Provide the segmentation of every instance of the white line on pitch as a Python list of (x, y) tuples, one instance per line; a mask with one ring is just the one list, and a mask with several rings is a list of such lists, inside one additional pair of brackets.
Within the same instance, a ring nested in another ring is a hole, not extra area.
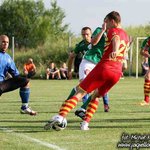
[(41, 141), (37, 139), (27, 136), (27, 135), (15, 133), (14, 131), (6, 128), (0, 128), (0, 130), (2, 130), (4, 132), (8, 133), (12, 133), (12, 134), (17, 136), (20, 137), (27, 139), (29, 141), (31, 141), (39, 144), (40, 145), (47, 146), (45, 147), (52, 148), (54, 150), (66, 150), (64, 149), (63, 149), (56, 145)]

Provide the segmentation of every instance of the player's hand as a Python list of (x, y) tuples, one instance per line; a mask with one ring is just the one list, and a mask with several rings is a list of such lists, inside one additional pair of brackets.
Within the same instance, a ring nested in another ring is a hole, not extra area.
[(111, 54), (110, 52), (109, 58), (111, 59), (115, 59), (117, 55), (117, 53), (116, 52), (112, 52)]

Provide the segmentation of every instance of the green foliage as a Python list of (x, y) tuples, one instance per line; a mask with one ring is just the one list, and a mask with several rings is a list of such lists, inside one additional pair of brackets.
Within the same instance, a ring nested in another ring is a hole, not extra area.
[[(4, 0), (0, 7), (0, 18), (1, 22), (0, 27), (0, 33), (7, 34), (10, 38), (10, 46), (11, 44), (11, 37), (14, 36), (15, 40), (15, 60), (18, 67), (21, 72), (22, 72), (23, 65), (29, 57), (33, 58), (38, 70), (37, 76), (44, 73), (47, 66), (49, 62), (54, 61), (59, 66), (61, 62), (66, 62), (68, 57), (69, 48), (74, 48), (75, 44), (79, 42), (82, 38), (74, 36), (68, 29), (69, 24), (63, 24), (63, 20), (66, 16), (64, 11), (57, 5), (57, 1), (53, 0), (50, 2), (51, 8), (46, 10), (44, 6), (43, 0), (36, 0), (38, 1), (30, 0)], [(132, 73), (135, 74), (136, 50), (136, 38), (140, 36), (149, 36), (150, 24), (145, 25), (135, 26), (130, 26), (125, 29), (129, 35), (133, 37), (133, 56)], [(139, 70), (141, 70), (141, 64), (142, 58), (139, 54)], [(71, 45), (69, 45), (69, 35), (71, 38)], [(128, 74), (129, 70), (126, 70), (125, 74)], [(129, 67), (129, 62), (128, 65)]]
[(61, 8), (57, 6), (57, 2), (55, 1), (51, 2), (52, 8), (53, 9), (47, 10), (45, 9), (44, 4), (42, 0), (38, 0), (36, 3), (34, 0), (5, 0), (0, 7), (0, 17), (1, 23), (0, 28), (0, 32), (9, 36), (10, 37), (14, 36), (15, 38), (16, 46), (21, 47), (30, 47), (28, 48), (36, 47), (39, 45), (43, 44), (46, 39), (49, 35), (54, 38), (58, 37), (59, 35), (63, 36), (63, 33), (67, 31), (68, 26), (67, 24), (63, 25), (62, 24), (63, 18), (64, 20), (65, 15)]

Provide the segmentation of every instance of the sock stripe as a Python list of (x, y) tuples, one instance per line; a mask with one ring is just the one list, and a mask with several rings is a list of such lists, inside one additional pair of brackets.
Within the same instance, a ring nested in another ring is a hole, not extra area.
[(84, 120), (85, 121), (89, 122), (91, 119), (93, 115), (96, 111), (98, 107), (98, 103), (100, 103), (95, 99), (93, 100), (91, 100), (88, 106)]
[(64, 102), (66, 103), (63, 103), (60, 109), (59, 114), (63, 116), (65, 116), (77, 105), (78, 99), (78, 98), (74, 96), (69, 99)]
[(89, 106), (93, 109), (97, 109), (97, 105), (95, 104), (90, 104)]
[(144, 87), (144, 94), (145, 96), (144, 101), (148, 103), (149, 103), (149, 99), (150, 87), (150, 80), (145, 80)]

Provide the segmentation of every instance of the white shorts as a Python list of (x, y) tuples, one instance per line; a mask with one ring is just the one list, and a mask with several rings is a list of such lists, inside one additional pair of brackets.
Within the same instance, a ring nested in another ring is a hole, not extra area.
[(87, 75), (86, 76), (85, 72), (87, 69), (90, 71), (97, 65), (85, 59), (82, 59), (82, 60), (79, 67), (79, 80), (83, 80)]

